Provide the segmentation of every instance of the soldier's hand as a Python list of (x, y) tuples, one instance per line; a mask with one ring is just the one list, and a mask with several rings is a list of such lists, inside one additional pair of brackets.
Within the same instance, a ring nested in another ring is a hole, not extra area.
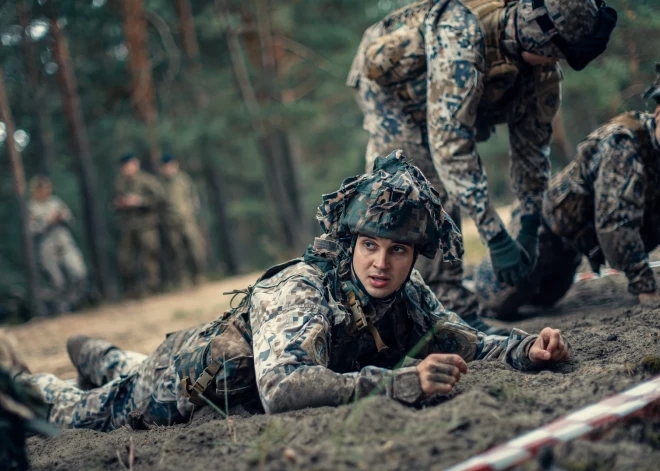
[(660, 295), (657, 291), (655, 292), (645, 293), (641, 293), (638, 295), (638, 299), (640, 303), (645, 304), (651, 304), (660, 301)]
[(547, 327), (542, 330), (534, 343), (531, 347), (528, 354), (529, 359), (535, 364), (539, 364), (547, 362), (558, 362), (570, 360), (570, 352), (568, 344), (564, 340), (561, 334), (560, 330)]
[(468, 369), (466, 362), (460, 356), (453, 354), (431, 354), (416, 366), (420, 378), (421, 388), (425, 397), (430, 397), (439, 394), (445, 394), (451, 391), (460, 378), (461, 374), (467, 373)]
[(531, 263), (528, 255), (521, 245), (512, 239), (510, 235), (504, 229), (488, 243), (492, 267), (497, 280), (510, 286), (514, 286), (521, 282), (528, 275), (531, 268)]
[(142, 203), (142, 199), (139, 195), (133, 194), (128, 194), (124, 199), (124, 204), (134, 207), (134, 206), (138, 206)]

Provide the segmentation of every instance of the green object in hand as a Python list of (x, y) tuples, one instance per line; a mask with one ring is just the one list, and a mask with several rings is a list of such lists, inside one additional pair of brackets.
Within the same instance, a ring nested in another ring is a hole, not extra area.
[(540, 216), (536, 215), (526, 215), (521, 217), (521, 230), (516, 240), (528, 255), (530, 264), (530, 272), (535, 266), (539, 256), (539, 238), (538, 231), (540, 224)]
[(498, 281), (505, 283), (510, 286), (514, 286), (520, 282), (530, 271), (530, 264), (529, 257), (519, 243), (512, 239), (510, 235), (504, 230), (498, 234), (488, 243), (493, 270)]

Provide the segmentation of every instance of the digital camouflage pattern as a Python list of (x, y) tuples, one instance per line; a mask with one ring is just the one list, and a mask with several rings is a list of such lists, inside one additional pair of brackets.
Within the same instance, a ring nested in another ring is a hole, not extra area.
[(36, 387), (47, 404), (51, 405), (49, 421), (61, 428), (89, 428), (101, 431), (110, 431), (129, 423), (129, 413), (134, 411), (142, 413), (147, 424), (168, 425), (184, 421), (190, 417), (195, 407), (183, 393), (180, 382), (186, 376), (192, 376), (194, 380), (213, 359), (225, 359), (226, 369), (220, 371), (208, 396), (224, 408), (225, 378), (229, 398), (233, 404), (256, 398), (254, 391), (254, 371), (250, 343), (238, 335), (236, 329), (226, 328), (233, 323), (234, 313), (228, 312), (212, 322), (172, 334), (149, 356), (122, 350), (103, 340), (91, 339), (83, 344), (76, 367), (80, 375), (98, 387), (86, 391), (51, 374), (20, 374), (19, 379)]
[(158, 288), (160, 281), (160, 269), (158, 257), (160, 249), (160, 236), (158, 230), (158, 226), (165, 197), (163, 188), (157, 178), (140, 170), (136, 175), (129, 178), (119, 174), (115, 184), (115, 200), (123, 198), (129, 195), (137, 195), (142, 199), (141, 204), (136, 207), (116, 208), (117, 223), (121, 232), (118, 250), (118, 260), (124, 286), (132, 295), (141, 291), (139, 275), (142, 271), (147, 288), (152, 291)]
[(371, 173), (345, 179), (338, 191), (323, 196), (323, 202), (317, 211), (317, 219), (325, 233), (334, 239), (360, 234), (386, 238), (413, 245), (425, 257), (434, 258), (440, 245), (445, 259), (454, 260), (462, 256), (461, 240), (454, 224), (444, 211), (438, 194), (418, 168), (406, 162), (406, 156), (399, 150), (391, 153), (386, 157), (376, 157)]
[[(551, 123), (560, 105), (560, 82), (563, 76), (558, 66), (550, 68), (531, 68), (517, 61), (518, 45), (514, 40), (497, 41), (493, 38), (514, 37), (515, 3), (486, 2), (471, 11), (468, 2), (445, 0), (417, 2), (389, 15), (365, 31), (346, 84), (356, 90), (357, 101), (364, 115), (364, 128), (371, 134), (366, 153), (367, 171), (371, 170), (375, 157), (400, 148), (418, 166), (438, 191), (445, 208), (460, 228), (460, 207), (464, 208), (474, 220), (482, 237), (487, 241), (505, 228), (489, 200), (486, 177), (475, 143), (487, 140), (497, 123), (508, 123), (510, 136), (511, 182), (526, 214), (540, 213), (542, 193), (546, 189), (549, 172), (549, 146), (552, 132)], [(445, 306), (465, 317), (476, 313), (477, 302), (473, 294), (462, 286), (463, 271), (462, 262), (421, 261), (417, 263), (424, 278)]]
[[(523, 49), (536, 54), (554, 58), (566, 58), (560, 50), (551, 40), (554, 35), (559, 35), (571, 44), (591, 35), (594, 31), (598, 22), (598, 7), (595, 0), (544, 0), (543, 5), (535, 9), (533, 0), (519, 0), (520, 5), (517, 10), (517, 30), (519, 41)], [(538, 17), (547, 14), (553, 23), (554, 29), (548, 32), (544, 32), (536, 21)]]
[[(444, 310), (435, 296), (424, 283), (418, 272), (414, 270), (401, 295), (386, 302), (375, 301), (370, 307), (375, 312), (368, 318), (388, 348), (380, 352), (369, 329), (356, 330), (350, 311), (343, 300), (334, 293), (325, 276), (314, 266), (301, 261), (262, 281), (254, 287), (250, 301), (250, 321), (252, 326), (256, 377), (261, 401), (266, 411), (272, 413), (308, 407), (341, 405), (371, 394), (382, 394), (411, 405), (421, 399), (422, 393), (415, 365), (430, 353), (464, 353), (468, 362), (472, 358), (504, 361), (515, 368), (525, 370), (533, 367), (526, 355), (529, 346), (537, 338), (514, 328), (509, 337), (487, 336), (469, 327), (455, 314)], [(474, 338), (474, 348), (468, 351), (452, 337), (432, 334), (435, 325), (448, 320), (460, 325), (468, 337)], [(328, 245), (317, 242), (318, 246), (327, 251)]]
[(552, 178), (544, 203), (539, 265), (532, 274), (530, 286), (521, 287), (519, 291), (496, 284), (488, 260), (483, 262), (476, 274), (476, 289), (481, 303), (500, 312), (514, 312), (519, 305), (528, 303), (527, 297), (516, 294), (521, 291), (544, 293), (545, 286), (564, 287), (555, 299), (549, 298), (550, 304), (560, 298), (570, 286), (572, 278), (582, 254), (590, 258), (594, 268), (607, 260), (610, 266), (625, 273), (629, 282), (628, 291), (633, 294), (657, 291), (657, 283), (648, 262), (648, 253), (660, 244), (660, 146), (655, 136), (656, 122), (651, 114), (632, 112), (618, 116), (592, 133), (579, 144), (576, 159)]
[[(345, 288), (351, 274), (345, 267), (350, 260), (348, 248), (356, 230), (377, 228), (371, 218), (378, 215), (396, 241), (411, 236), (423, 251), (431, 256), (439, 243), (419, 236), (423, 233), (440, 239), (444, 249), (451, 250), (452, 226), (446, 228), (441, 206), (424, 177), (399, 152), (376, 160), (374, 173), (345, 180), (339, 191), (324, 197), (317, 216), (327, 233), (310, 245), (303, 259), (296, 259), (267, 270), (253, 287), (235, 293), (245, 295), (239, 305), (213, 322), (168, 336), (165, 342), (148, 358), (130, 357), (106, 343), (98, 341), (83, 343), (77, 366), (81, 375), (94, 382), (110, 381), (98, 388), (85, 392), (50, 375), (23, 375), (22, 379), (38, 386), (52, 407), (50, 420), (64, 427), (88, 427), (107, 431), (127, 423), (131, 412), (141, 412), (148, 423), (166, 424), (188, 419), (196, 406), (205, 405), (205, 398), (221, 407), (228, 402), (232, 404), (258, 398), (268, 414), (309, 407), (341, 405), (371, 394), (383, 394), (407, 404), (415, 403), (423, 397), (416, 364), (432, 352), (458, 353), (467, 360), (478, 359), (501, 360), (522, 371), (535, 367), (526, 355), (536, 337), (514, 328), (509, 337), (487, 336), (467, 326), (455, 313), (446, 312), (415, 269), (397, 293), (385, 299), (370, 299), (356, 307)], [(417, 233), (406, 218), (391, 219), (388, 207), (397, 216), (415, 215), (422, 218), (421, 230)], [(359, 311), (368, 319), (364, 325), (358, 322)]]
[(165, 209), (163, 215), (163, 225), (171, 257), (171, 264), (176, 276), (183, 277), (187, 269), (187, 260), (191, 262), (193, 279), (197, 279), (205, 273), (206, 261), (205, 245), (199, 226), (197, 217), (200, 211), (199, 195), (196, 186), (188, 174), (179, 170), (174, 176), (161, 176), (161, 182), (165, 191)]
[(50, 303), (57, 303), (54, 307), (57, 311), (68, 310), (82, 299), (86, 291), (87, 269), (82, 255), (71, 233), (70, 225), (73, 219), (69, 208), (62, 200), (55, 196), (51, 196), (45, 202), (32, 198), (28, 204), (28, 228), (34, 242), (40, 265), (47, 276), (52, 288), (48, 290), (43, 289), (39, 291), (43, 298)]

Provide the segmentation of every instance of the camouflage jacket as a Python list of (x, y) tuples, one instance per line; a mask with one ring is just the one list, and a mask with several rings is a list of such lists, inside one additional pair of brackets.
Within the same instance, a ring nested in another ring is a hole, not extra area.
[(346, 84), (358, 89), (358, 101), (365, 115), (364, 126), (370, 133), (395, 141), (428, 142), (434, 164), (450, 196), (458, 200), (475, 221), (483, 238), (489, 240), (505, 227), (489, 201), (486, 176), (475, 143), (486, 140), (496, 124), (507, 123), (510, 137), (511, 182), (524, 214), (540, 213), (542, 198), (549, 176), (549, 149), (552, 133), (551, 123), (560, 105), (562, 72), (558, 65), (534, 68), (504, 54), (505, 41), (493, 48), (489, 46), (492, 36), (503, 37), (503, 31), (513, 29), (512, 3), (482, 21), (468, 6), (471, 2), (456, 0), (430, 0), (414, 3), (394, 13), (366, 30)]
[(115, 183), (115, 199), (119, 198), (123, 198), (131, 194), (139, 196), (142, 200), (142, 205), (135, 207), (122, 208), (116, 207), (116, 211), (121, 227), (127, 229), (151, 229), (157, 226), (159, 219), (159, 213), (162, 209), (165, 195), (162, 186), (157, 178), (143, 171), (141, 171), (131, 178), (127, 178), (119, 174)]
[(573, 162), (552, 178), (543, 206), (544, 219), (554, 233), (583, 246), (582, 241), (593, 240), (592, 247), (585, 247), (591, 252), (599, 247), (611, 267), (624, 271), (629, 281), (629, 291), (634, 294), (656, 291), (656, 284), (653, 273), (648, 263), (648, 253), (660, 243), (660, 146), (655, 136), (656, 124), (652, 114), (633, 112), (618, 116), (592, 133), (579, 144), (577, 155)]
[(351, 312), (330, 286), (327, 279), (316, 265), (300, 261), (255, 284), (248, 305), (253, 338), (255, 372), (260, 399), (266, 411), (272, 413), (308, 407), (341, 405), (371, 394), (383, 394), (405, 403), (416, 403), (422, 396), (416, 364), (429, 353), (460, 353), (455, 344), (440, 335), (425, 335), (433, 332), (437, 324), (448, 321), (458, 324), (472, 337), (475, 349), (466, 359), (494, 359), (504, 361), (520, 371), (533, 368), (526, 354), (536, 337), (514, 328), (510, 337), (487, 336), (470, 328), (455, 314), (445, 310), (415, 269), (398, 297), (374, 307), (375, 314), (371, 322), (388, 348), (379, 352), (374, 338), (368, 328), (356, 330)]
[(160, 180), (165, 191), (165, 206), (163, 216), (163, 220), (164, 224), (171, 227), (181, 226), (194, 221), (199, 211), (200, 206), (199, 197), (196, 186), (188, 174), (180, 171), (172, 177), (167, 177), (163, 176)]
[[(46, 239), (64, 244), (74, 243), (68, 225), (72, 221), (72, 216), (68, 207), (62, 200), (55, 196), (51, 196), (47, 201), (40, 201), (31, 198), (28, 204), (28, 228), (30, 233), (37, 243), (43, 243)], [(62, 216), (57, 222), (48, 222), (52, 217), (58, 213)]]

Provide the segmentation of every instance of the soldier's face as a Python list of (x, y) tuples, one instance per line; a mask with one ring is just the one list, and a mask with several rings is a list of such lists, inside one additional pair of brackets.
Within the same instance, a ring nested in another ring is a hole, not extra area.
[(395, 292), (406, 280), (413, 264), (414, 250), (412, 246), (387, 239), (360, 235), (357, 240), (353, 256), (353, 267), (356, 275), (362, 283), (369, 295), (375, 298), (384, 298)]
[(40, 201), (44, 201), (48, 199), (52, 193), (52, 189), (51, 185), (47, 184), (42, 184), (37, 187), (35, 191), (35, 198)]
[(171, 177), (175, 175), (178, 171), (179, 167), (178, 163), (172, 161), (165, 164), (161, 166), (161, 171), (164, 176)]
[(140, 168), (138, 159), (133, 159), (124, 163), (121, 167), (121, 173), (126, 177), (130, 177), (136, 174)]

